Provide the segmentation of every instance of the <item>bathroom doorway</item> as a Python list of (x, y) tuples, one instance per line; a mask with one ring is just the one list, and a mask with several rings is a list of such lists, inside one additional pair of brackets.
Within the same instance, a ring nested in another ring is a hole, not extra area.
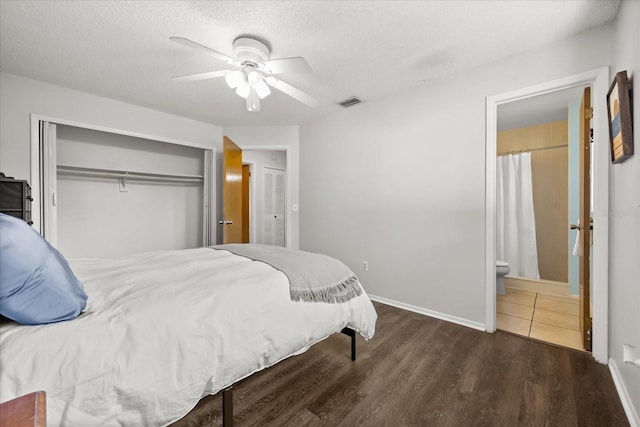
[[(516, 106), (528, 99), (533, 103), (542, 101), (552, 94), (559, 96), (567, 89), (591, 86), (595, 105), (603, 105), (608, 85), (608, 68), (602, 68), (487, 98), (487, 205), (486, 227), (487, 233), (487, 331), (495, 330), (498, 318), (502, 317), (498, 305), (503, 306), (496, 295), (496, 280), (497, 188), (498, 122), (501, 118), (499, 113), (503, 112), (502, 106)], [(594, 204), (590, 206), (590, 210), (596, 213), (594, 220), (593, 273), (593, 311), (594, 315), (593, 354), (597, 361), (607, 363), (607, 301), (608, 231), (606, 217), (608, 206), (608, 176), (609, 158), (606, 110), (597, 108), (592, 121), (594, 130), (593, 158), (595, 163), (593, 187)], [(562, 310), (575, 312), (575, 308), (567, 307), (578, 298), (568, 296), (566, 301), (562, 299), (563, 295), (553, 295), (535, 288), (531, 290), (510, 283), (506, 286), (517, 289), (512, 294), (510, 303), (524, 305), (526, 299), (532, 301), (529, 333), (536, 319), (551, 322), (550, 318), (564, 318)], [(564, 225), (568, 233), (570, 216), (566, 215)], [(545, 316), (535, 315), (538, 308), (552, 313), (541, 312)], [(565, 251), (569, 253), (569, 238), (563, 246)], [(560, 147), (547, 150), (536, 150), (540, 152), (564, 149)], [(528, 112), (524, 116), (529, 119), (534, 113)], [(524, 127), (536, 125), (527, 122)], [(507, 311), (515, 307), (509, 305)], [(541, 279), (534, 278), (534, 282)]]
[(578, 202), (581, 198), (579, 181), (580, 163), (579, 128), (579, 111), (583, 88), (575, 87), (498, 106), (497, 127), (497, 230), (496, 251), (497, 259), (510, 264), (510, 272), (504, 279), (503, 293), (497, 295), (496, 310), (496, 325), (498, 329), (579, 350), (584, 349), (580, 325), (578, 270), (570, 267), (578, 266), (579, 256), (572, 254), (572, 244), (575, 240), (575, 230), (570, 234), (569, 223), (577, 223)]

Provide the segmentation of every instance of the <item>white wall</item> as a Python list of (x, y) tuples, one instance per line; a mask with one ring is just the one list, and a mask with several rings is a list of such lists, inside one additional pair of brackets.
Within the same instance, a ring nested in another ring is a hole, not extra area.
[(628, 395), (628, 404), (634, 403), (633, 409), (636, 425), (640, 425), (640, 369), (624, 363), (622, 354), (623, 344), (633, 345), (640, 353), (640, 312), (638, 308), (640, 301), (640, 205), (640, 33), (637, 26), (640, 21), (640, 2), (626, 1), (621, 5), (614, 41), (614, 66), (611, 73), (611, 81), (618, 71), (626, 70), (632, 80), (634, 103), (633, 121), (634, 125), (634, 144), (635, 154), (624, 162), (611, 166), (610, 237), (610, 321), (609, 330), (610, 356), (620, 376)]
[[(112, 129), (117, 129), (154, 138), (180, 141), (216, 149), (218, 153), (218, 168), (222, 144), (222, 127), (189, 119), (106, 98), (0, 72), (0, 167), (0, 171), (19, 179), (31, 180), (30, 159), (30, 115), (35, 114)], [(276, 126), (251, 128), (244, 127), (224, 129), (226, 133), (242, 147), (288, 148), (288, 177), (291, 188), (289, 211), (292, 203), (298, 203), (299, 149), (299, 126)], [(298, 214), (289, 212), (291, 247), (297, 248), (299, 243)], [(219, 205), (216, 222), (220, 215)]]
[[(174, 140), (220, 150), (222, 145), (222, 132), (220, 127), (117, 101), (0, 72), (0, 171), (17, 178), (31, 181), (30, 150), (30, 114), (37, 114), (69, 121), (145, 135), (162, 139)], [(184, 195), (188, 200), (194, 195)]]
[[(609, 25), (549, 46), (452, 76), (429, 82), (417, 88), (380, 101), (365, 103), (301, 127), (300, 138), (301, 204), (304, 208), (300, 223), (301, 248), (325, 253), (342, 259), (358, 274), (370, 294), (446, 315), (475, 326), (485, 324), (484, 246), (485, 152), (485, 97), (502, 93), (610, 64), (613, 27)], [(361, 271), (361, 260), (369, 261), (369, 272)]]
[[(111, 257), (156, 250), (194, 248), (202, 245), (202, 213), (203, 183), (168, 183), (128, 181), (125, 192), (120, 192), (119, 179), (100, 179), (58, 175), (57, 186), (57, 247), (67, 258), (96, 257)], [(57, 161), (59, 165), (137, 172), (202, 176), (204, 168), (204, 150), (195, 148), (61, 125), (57, 129)]]
[(220, 127), (110, 99), (4, 73), (0, 73), (0, 159), (0, 170), (19, 179), (30, 179), (30, 114), (39, 114), (89, 124), (128, 131), (157, 137), (182, 141), (218, 149), (222, 148), (222, 133)]
[(250, 241), (253, 243), (263, 243), (262, 232), (264, 188), (263, 169), (266, 167), (280, 169), (286, 171), (286, 151), (274, 151), (270, 150), (266, 151), (258, 150), (244, 150), (242, 154), (243, 159), (243, 163), (251, 163), (253, 168), (251, 183), (252, 183), (251, 194), (251, 214), (253, 217), (252, 225), (255, 225), (250, 230)]
[(203, 149), (166, 143), (133, 137), (63, 125), (57, 125), (57, 146), (56, 159), (58, 164), (64, 165), (147, 173), (167, 173), (185, 175), (203, 175), (204, 164)]
[[(299, 159), (299, 126), (264, 126), (260, 127), (232, 127), (223, 129), (223, 134), (229, 137), (242, 149), (287, 150), (287, 187), (290, 194), (287, 197), (287, 246), (294, 249), (299, 248), (299, 212), (294, 212), (292, 208), (294, 204), (299, 204), (299, 176), (300, 172)], [(303, 205), (299, 209), (305, 209)], [(217, 235), (222, 236), (221, 231)]]

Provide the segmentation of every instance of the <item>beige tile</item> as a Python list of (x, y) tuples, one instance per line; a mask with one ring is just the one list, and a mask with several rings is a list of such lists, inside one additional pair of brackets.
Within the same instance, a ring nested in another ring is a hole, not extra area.
[(576, 304), (576, 306), (579, 302), (579, 299), (576, 297), (567, 296), (549, 295), (551, 294), (538, 293), (537, 299), (540, 300), (546, 300), (566, 303), (571, 304)]
[(562, 313), (570, 315), (579, 316), (579, 310), (578, 301), (572, 302), (570, 303), (547, 298), (539, 298), (536, 300), (535, 309), (543, 309)]
[(577, 316), (543, 309), (536, 307), (534, 312), (533, 321), (536, 322), (572, 330), (579, 331), (579, 317)]
[(516, 288), (510, 287), (506, 285), (505, 287), (508, 294), (515, 294), (535, 296), (536, 292), (534, 291), (525, 290)]
[(511, 303), (499, 300), (497, 302), (497, 313), (499, 313), (530, 320), (533, 318), (534, 307), (525, 305)]
[(568, 297), (570, 294), (570, 289), (569, 284), (563, 282), (559, 282), (537, 279), (533, 279), (521, 277), (511, 277), (507, 275), (505, 278), (505, 286), (509, 288), (513, 288), (538, 293), (543, 293)]
[(579, 332), (536, 322), (533, 322), (531, 326), (530, 337), (543, 341), (563, 346), (580, 350), (583, 350), (581, 336)]
[(535, 292), (525, 291), (512, 288), (506, 288), (506, 295), (498, 295), (498, 300), (501, 300), (507, 302), (525, 305), (533, 306), (535, 302), (536, 298)]
[(497, 328), (498, 329), (525, 336), (529, 336), (531, 321), (524, 319), (503, 314), (497, 312), (496, 316)]

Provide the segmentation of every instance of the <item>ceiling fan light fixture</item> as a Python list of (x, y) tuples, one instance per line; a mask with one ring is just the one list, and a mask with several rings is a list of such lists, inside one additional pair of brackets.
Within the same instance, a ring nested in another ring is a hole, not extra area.
[(236, 94), (241, 97), (246, 99), (249, 95), (252, 88), (251, 87), (248, 83), (243, 83), (238, 86), (236, 90)]
[(206, 46), (182, 37), (170, 37), (171, 41), (201, 52), (209, 54), (226, 63), (240, 69), (232, 70), (219, 70), (173, 77), (173, 79), (181, 81), (197, 81), (224, 77), (229, 88), (234, 89), (237, 95), (245, 99), (248, 111), (260, 111), (261, 100), (270, 95), (273, 88), (312, 108), (317, 107), (318, 101), (310, 95), (283, 81), (271, 76), (271, 74), (308, 73), (312, 71), (306, 60), (300, 56), (270, 60), (270, 48), (266, 43), (249, 36), (236, 38), (233, 43), (234, 57), (228, 56)]
[(227, 84), (230, 88), (235, 88), (242, 84), (244, 81), (244, 74), (242, 71), (236, 70), (238, 71), (233, 71), (226, 74), (225, 76), (225, 80)]
[(261, 79), (261, 77), (259, 73), (255, 71), (250, 71), (247, 76), (247, 79), (250, 84), (253, 85), (257, 84)]
[(263, 99), (271, 93), (271, 91), (268, 86), (263, 80), (262, 77), (257, 83), (253, 85), (260, 99)]
[(255, 88), (251, 86), (247, 97), (246, 100), (247, 111), (252, 112), (259, 112), (260, 110), (260, 97), (257, 92)]

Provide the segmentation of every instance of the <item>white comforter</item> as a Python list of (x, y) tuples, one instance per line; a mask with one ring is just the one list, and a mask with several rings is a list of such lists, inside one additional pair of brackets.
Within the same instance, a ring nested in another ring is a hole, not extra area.
[(136, 425), (165, 425), (180, 418), (193, 408), (201, 397), (211, 394), (253, 373), (301, 351), (348, 325), (368, 339), (373, 336), (377, 315), (366, 293), (343, 304), (290, 302), (287, 278), (284, 274), (263, 263), (234, 255), (226, 251), (199, 248), (190, 250), (157, 252), (110, 260), (80, 260), (70, 263), (75, 273), (84, 284), (89, 300), (84, 314), (72, 321), (40, 326), (20, 326), (5, 323), (0, 329), (0, 402), (37, 390), (47, 391), (47, 419), (50, 426)]

